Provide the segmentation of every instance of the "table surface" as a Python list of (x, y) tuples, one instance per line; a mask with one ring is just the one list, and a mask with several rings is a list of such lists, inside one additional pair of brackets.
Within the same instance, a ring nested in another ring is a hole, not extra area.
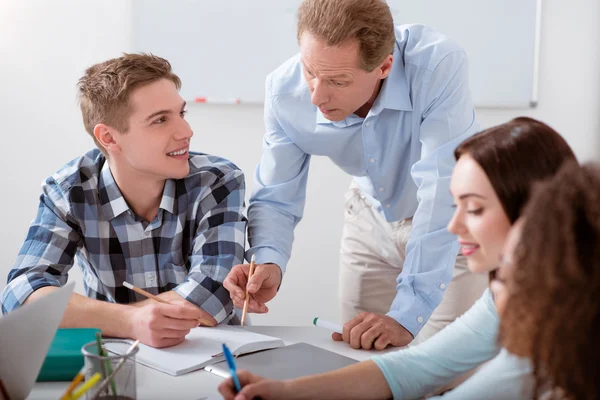
[[(137, 363), (136, 367), (137, 393), (137, 399), (163, 399), (192, 400), (220, 398), (217, 387), (222, 382), (222, 378), (202, 370), (195, 371), (181, 376), (173, 377)], [(370, 358), (376, 352), (363, 350), (354, 350), (346, 343), (332, 341), (330, 331), (310, 326), (294, 327), (286, 326), (248, 326), (247, 330), (283, 339), (287, 345), (299, 342), (305, 342), (321, 348), (329, 350), (360, 361)], [(58, 399), (66, 389), (69, 382), (45, 382), (36, 383), (28, 399)]]

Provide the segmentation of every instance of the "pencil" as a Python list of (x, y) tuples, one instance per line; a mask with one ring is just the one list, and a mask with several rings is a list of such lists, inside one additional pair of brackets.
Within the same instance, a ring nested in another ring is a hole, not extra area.
[(96, 392), (92, 397), (93, 400), (98, 399), (100, 395), (108, 385), (109, 381), (111, 381), (123, 366), (129, 358), (134, 350), (139, 346), (140, 340), (136, 340), (129, 348), (123, 356), (123, 357), (116, 365), (112, 373), (101, 382)]
[(75, 400), (82, 396), (84, 394), (99, 382), (102, 376), (101, 373), (97, 372), (76, 391), (73, 394), (70, 398), (71, 400)]
[[(241, 321), (241, 327), (244, 327), (247, 312), (249, 301), (249, 294), (248, 289), (246, 286), (246, 290), (244, 303), (242, 316)], [(252, 276), (254, 272), (255, 264), (255, 255), (253, 254), (251, 258), (248, 280), (249, 281)]]
[(83, 380), (84, 376), (84, 366), (77, 374), (63, 395), (61, 396), (60, 400), (69, 400), (73, 391), (79, 384)]
[[(126, 288), (130, 289), (144, 296), (157, 302), (165, 304), (170, 304), (169, 302), (162, 299), (161, 298), (133, 285), (125, 281), (124, 280), (123, 284)], [(207, 326), (211, 326), (213, 325), (201, 317), (198, 321), (199, 324), (203, 324)]]
[[(112, 373), (111, 362), (109, 359), (100, 362), (101, 370), (104, 378)], [(96, 339), (98, 350), (98, 355), (101, 357), (106, 357), (108, 354), (104, 349), (102, 345), (102, 337), (100, 332), (96, 332)], [(116, 386), (114, 382), (115, 381), (111, 381), (111, 387), (114, 395), (116, 396)]]
[(164, 300), (159, 297), (152, 294), (125, 281), (123, 284), (126, 287), (144, 296), (157, 302), (165, 304), (169, 304), (168, 302)]

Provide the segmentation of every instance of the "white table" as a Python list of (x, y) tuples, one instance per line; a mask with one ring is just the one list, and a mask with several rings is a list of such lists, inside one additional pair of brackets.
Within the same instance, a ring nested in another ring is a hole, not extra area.
[[(176, 377), (165, 374), (139, 364), (136, 365), (137, 376), (137, 398), (143, 400), (147, 399), (196, 400), (203, 398), (220, 398), (217, 389), (218, 385), (222, 382), (221, 378), (213, 374), (200, 370)], [(373, 351), (359, 350), (352, 349), (348, 344), (341, 342), (334, 342), (331, 338), (331, 333), (323, 329), (309, 326), (299, 327), (251, 326), (247, 330), (284, 339), (287, 345), (299, 342), (305, 342), (321, 348), (329, 350), (357, 360), (365, 360), (371, 357), (374, 353)], [(36, 384), (28, 399), (58, 399), (67, 388), (69, 382), (45, 382)]]

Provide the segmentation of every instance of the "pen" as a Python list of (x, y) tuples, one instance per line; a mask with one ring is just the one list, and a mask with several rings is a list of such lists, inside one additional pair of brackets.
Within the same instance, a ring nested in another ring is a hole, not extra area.
[(224, 342), (222, 346), (224, 355), (231, 373), (232, 379), (234, 383), (234, 388), (236, 393), (240, 392), (242, 390), (236, 371), (236, 367), (234, 359), (229, 349), (225, 343)]

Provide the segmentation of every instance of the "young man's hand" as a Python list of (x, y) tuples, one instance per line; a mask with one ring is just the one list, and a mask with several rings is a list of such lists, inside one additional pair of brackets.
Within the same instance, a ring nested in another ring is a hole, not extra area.
[(145, 303), (142, 307), (131, 307), (129, 320), (130, 326), (130, 337), (134, 339), (139, 339), (141, 343), (157, 348), (173, 346), (183, 342), (191, 329), (198, 326), (201, 319), (208, 322), (212, 325), (216, 324), (214, 318), (206, 312), (186, 300), (182, 299), (180, 300), (170, 300), (169, 304), (154, 302)]
[(389, 345), (397, 347), (408, 345), (413, 339), (413, 335), (404, 328), (404, 327), (391, 317), (374, 313), (363, 312), (345, 324), (343, 328), (343, 334), (336, 333), (332, 334), (332, 338), (337, 341), (344, 341), (350, 344), (353, 349), (369, 349), (383, 350)]
[(234, 386), (232, 378), (227, 379), (219, 385), (218, 390), (225, 400), (251, 400), (255, 398), (260, 398), (264, 400), (289, 398), (289, 394), (286, 394), (284, 381), (268, 380), (253, 374), (247, 371), (243, 370), (237, 373), (240, 384), (242, 387), (242, 391), (236, 394), (234, 391)]
[(250, 298), (248, 306), (248, 311), (254, 313), (264, 313), (268, 312), (268, 307), (264, 304), (274, 298), (281, 283), (282, 275), (281, 268), (275, 264), (256, 264), (254, 273), (248, 282), (250, 264), (241, 264), (233, 267), (223, 283), (224, 287), (229, 291), (235, 307), (239, 308), (243, 308), (245, 297), (246, 288), (248, 288)]

